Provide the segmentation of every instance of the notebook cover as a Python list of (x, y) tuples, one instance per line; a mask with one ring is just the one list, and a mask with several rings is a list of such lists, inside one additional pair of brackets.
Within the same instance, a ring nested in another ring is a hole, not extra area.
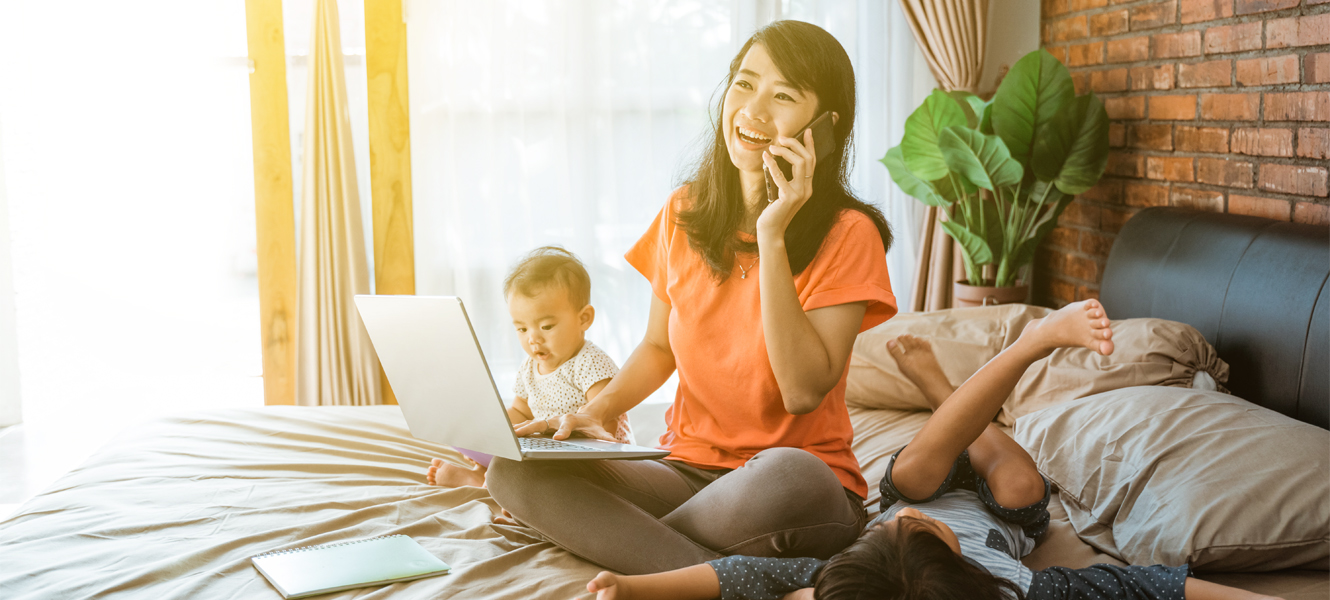
[(357, 541), (320, 545), (270, 553), (252, 557), (253, 564), (278, 590), (288, 600), (356, 588), (405, 581), (447, 573), (449, 566), (428, 552), (410, 537), (403, 535), (393, 535)]

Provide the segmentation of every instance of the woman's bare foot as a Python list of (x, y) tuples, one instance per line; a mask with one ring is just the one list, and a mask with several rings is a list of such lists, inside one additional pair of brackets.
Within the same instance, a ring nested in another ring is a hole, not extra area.
[(906, 334), (887, 342), (888, 351), (896, 361), (902, 373), (922, 391), (931, 405), (936, 409), (955, 390), (942, 370), (929, 342), (922, 338)]
[(1043, 355), (1047, 355), (1057, 348), (1072, 347), (1083, 347), (1107, 356), (1114, 351), (1110, 322), (1102, 305), (1097, 300), (1091, 299), (1080, 302), (1069, 304), (1043, 318), (1034, 320), (1027, 324), (1017, 343)]
[(471, 468), (463, 467), (435, 458), (427, 471), (427, 484), (448, 487), (484, 487), (486, 470), (483, 466), (468, 458)]

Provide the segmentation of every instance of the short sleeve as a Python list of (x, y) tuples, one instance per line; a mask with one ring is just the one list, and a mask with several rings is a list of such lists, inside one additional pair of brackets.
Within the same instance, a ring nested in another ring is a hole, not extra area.
[(1169, 567), (1161, 565), (1147, 566), (1119, 566), (1104, 564), (1099, 564), (1080, 569), (1053, 567), (1035, 573), (1027, 594), (1028, 600), (1070, 600), (1074, 599), (1107, 598), (1126, 600), (1184, 600), (1185, 583), (1189, 573), (1189, 566)]
[(625, 259), (648, 280), (655, 295), (668, 304), (673, 304), (668, 296), (668, 254), (675, 227), (674, 205), (676, 197), (683, 192), (681, 188), (676, 191), (662, 208), (645, 232), (625, 255)]
[(579, 357), (574, 372), (575, 386), (584, 394), (594, 385), (599, 382), (613, 377), (618, 374), (618, 369), (613, 360), (600, 349), (589, 342), (586, 342), (586, 347)]
[(829, 234), (813, 262), (807, 267), (808, 283), (800, 293), (801, 303), (805, 311), (847, 303), (869, 302), (860, 328), (861, 332), (881, 324), (897, 313), (897, 302), (892, 289), (886, 263), (886, 252), (879, 233), (872, 219), (858, 211), (846, 209)]
[(522, 365), (517, 372), (514, 383), (513, 392), (516, 397), (530, 399), (531, 395), (527, 386), (526, 375), (530, 372), (531, 362), (530, 356), (524, 360)]
[(716, 571), (721, 593), (720, 600), (779, 600), (788, 593), (813, 586), (817, 574), (827, 562), (812, 558), (762, 558), (735, 555), (707, 562)]

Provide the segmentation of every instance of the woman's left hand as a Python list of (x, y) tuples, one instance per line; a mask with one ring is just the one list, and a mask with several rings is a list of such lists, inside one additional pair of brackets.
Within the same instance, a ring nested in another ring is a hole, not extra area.
[[(766, 234), (783, 240), (785, 231), (795, 215), (811, 197), (813, 188), (812, 179), (816, 165), (816, 151), (811, 130), (806, 130), (802, 140), (779, 136), (771, 143), (762, 155), (767, 170), (779, 191), (777, 199), (768, 198), (769, 205), (759, 216), (756, 224), (759, 240)], [(792, 180), (786, 180), (775, 159), (776, 155), (791, 163)]]

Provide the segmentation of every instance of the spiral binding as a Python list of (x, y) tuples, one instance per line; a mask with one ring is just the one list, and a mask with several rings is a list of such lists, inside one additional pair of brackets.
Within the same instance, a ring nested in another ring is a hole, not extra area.
[(254, 559), (258, 559), (275, 556), (298, 553), (308, 551), (352, 545), (366, 542), (397, 537), (408, 537), (401, 534), (390, 535), (345, 542), (317, 545), (267, 553), (251, 557)]

